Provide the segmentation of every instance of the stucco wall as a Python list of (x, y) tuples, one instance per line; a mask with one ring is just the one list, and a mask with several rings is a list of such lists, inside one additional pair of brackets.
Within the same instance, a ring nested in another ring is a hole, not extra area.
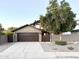
[[(79, 32), (75, 32), (70, 35), (62, 35), (62, 40), (64, 40), (70, 42), (79, 42)], [(58, 35), (51, 35), (51, 40), (52, 42), (60, 39), (60, 36)]]
[(7, 36), (5, 35), (1, 35), (0, 38), (0, 44), (7, 43), (8, 41), (7, 40)]
[(17, 33), (14, 33), (13, 36), (13, 42), (17, 42)]
[(33, 26), (39, 29), (41, 29), (40, 23), (36, 24)]
[(31, 26), (26, 26), (28, 27), (25, 27), (21, 29), (16, 31), (16, 33), (18, 33), (21, 32), (19, 33), (24, 32), (36, 32), (40, 33), (41, 31), (37, 29), (35, 29), (35, 28)]

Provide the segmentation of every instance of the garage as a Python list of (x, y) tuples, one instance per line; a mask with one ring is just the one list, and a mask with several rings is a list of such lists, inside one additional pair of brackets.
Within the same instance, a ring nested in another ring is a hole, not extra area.
[(19, 43), (20, 42), (35, 42), (39, 41), (39, 33), (18, 33), (17, 35)]
[(41, 30), (33, 26), (27, 25), (29, 26), (25, 25), (27, 26), (23, 26), (19, 28), (18, 28), (14, 31), (12, 32), (14, 32), (13, 37), (13, 41), (15, 42), (19, 42), (17, 41), (22, 42), (41, 42), (42, 41), (41, 37), (42, 39)]

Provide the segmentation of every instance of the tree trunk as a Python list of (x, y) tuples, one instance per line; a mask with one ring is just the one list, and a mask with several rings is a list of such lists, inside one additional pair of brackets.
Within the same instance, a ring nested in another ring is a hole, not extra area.
[(50, 35), (50, 42), (52, 42), (52, 32)]
[(62, 39), (62, 35), (60, 33), (60, 42)]

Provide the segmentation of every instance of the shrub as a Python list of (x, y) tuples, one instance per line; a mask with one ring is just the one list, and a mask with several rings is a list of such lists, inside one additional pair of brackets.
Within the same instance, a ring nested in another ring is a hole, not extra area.
[(65, 41), (60, 41), (62, 40), (59, 41), (55, 41), (55, 44), (60, 45), (66, 45), (68, 43)]
[(75, 48), (71, 47), (67, 47), (69, 50), (73, 50)]
[(1, 32), (1, 35), (5, 35), (5, 33)]
[(6, 33), (5, 31), (5, 35), (8, 35), (6, 36), (11, 35), (14, 33), (12, 32), (7, 31)]

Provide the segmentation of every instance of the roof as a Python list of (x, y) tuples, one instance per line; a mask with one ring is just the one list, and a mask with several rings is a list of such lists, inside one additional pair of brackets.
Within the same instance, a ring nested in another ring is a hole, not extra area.
[(21, 29), (25, 27), (30, 26), (38, 30), (42, 30), (40, 29), (39, 29), (33, 26), (29, 25), (26, 25), (22, 26), (12, 31), (13, 32), (14, 32)]
[(27, 26), (30, 26), (27, 24), (25, 25), (20, 27), (15, 29), (16, 30), (11, 31), (14, 32)]
[(34, 22), (29, 25), (34, 25), (40, 23), (40, 20), (38, 20)]
[(31, 25), (34, 25), (41, 22), (39, 21), (41, 20), (38, 20), (33, 23), (24, 25), (12, 31), (13, 32), (14, 32), (21, 29), (25, 27), (30, 26), (38, 30), (42, 30), (40, 29), (39, 29)]

